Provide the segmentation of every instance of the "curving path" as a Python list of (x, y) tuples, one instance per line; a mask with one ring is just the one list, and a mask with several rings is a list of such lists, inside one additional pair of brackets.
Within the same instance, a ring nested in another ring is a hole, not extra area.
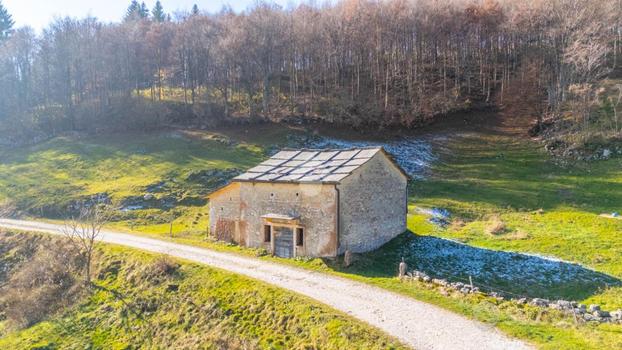
[[(202, 248), (179, 244), (112, 231), (102, 231), (101, 241), (169, 255), (201, 263), (250, 277), (312, 298), (374, 326), (416, 349), (450, 349), (454, 350), (465, 349), (481, 350), (490, 349), (532, 349), (530, 345), (507, 337), (493, 327), (471, 320), (435, 306), (362, 283), (334, 276), (229, 253), (218, 252)], [(22, 230), (44, 232), (54, 234), (62, 234), (63, 225), (8, 219), (0, 219), (0, 227)]]

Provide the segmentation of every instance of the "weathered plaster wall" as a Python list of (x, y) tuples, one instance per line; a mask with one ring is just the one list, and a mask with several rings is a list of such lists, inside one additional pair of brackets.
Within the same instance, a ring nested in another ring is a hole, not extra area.
[(379, 153), (341, 182), (337, 187), (340, 192), (340, 241), (339, 253), (343, 253), (347, 249), (353, 252), (362, 252), (375, 249), (406, 230), (407, 198), (407, 179), (383, 154)]
[(256, 183), (244, 182), (241, 185), (241, 201), (243, 208), (241, 212), (241, 221), (246, 222), (246, 232), (248, 239), (248, 246), (270, 248), (269, 243), (264, 243), (261, 216), (270, 213), (288, 215), (300, 218), (300, 223), (304, 228), (304, 247), (295, 247), (297, 256), (335, 256), (337, 247), (336, 219), (336, 193), (333, 185), (311, 184)]
[(229, 185), (219, 190), (210, 196), (209, 216), (210, 220), (210, 232), (214, 234), (223, 229), (230, 231), (231, 239), (241, 244), (245, 243), (245, 237), (241, 237), (241, 230), (239, 222), (241, 204), (240, 199), (240, 183), (232, 183)]
[(232, 184), (230, 189), (226, 188), (210, 196), (210, 229), (213, 233), (223, 226), (216, 225), (218, 221), (231, 222), (235, 242), (251, 247), (262, 247), (270, 251), (270, 244), (264, 242), (262, 215), (273, 213), (300, 217), (300, 223), (304, 230), (304, 245), (300, 247), (295, 247), (297, 256), (335, 256), (337, 251), (337, 241), (336, 192), (333, 185), (312, 184), (266, 183), (237, 182)]

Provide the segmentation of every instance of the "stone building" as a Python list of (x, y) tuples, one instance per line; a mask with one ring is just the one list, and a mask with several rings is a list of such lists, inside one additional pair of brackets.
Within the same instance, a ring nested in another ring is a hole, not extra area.
[(220, 239), (236, 242), (240, 245), (265, 249), (275, 255), (283, 257), (307, 256), (316, 257), (334, 257), (348, 249), (352, 252), (363, 252), (375, 249), (406, 230), (407, 198), (407, 175), (381, 147), (340, 150), (283, 150), (257, 166), (234, 178), (230, 184), (215, 191), (209, 196), (210, 210), (210, 233)]

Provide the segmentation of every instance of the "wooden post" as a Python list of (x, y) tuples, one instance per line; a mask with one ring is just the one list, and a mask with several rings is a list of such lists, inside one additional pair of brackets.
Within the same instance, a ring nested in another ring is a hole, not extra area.
[(471, 290), (473, 290), (474, 286), (473, 285), (472, 277), (473, 276), (469, 275), (469, 279), (470, 285)]
[(344, 265), (346, 268), (350, 266), (352, 262), (352, 255), (350, 250), (346, 248), (344, 255)]
[(400, 280), (404, 278), (407, 272), (407, 265), (403, 257), (402, 256), (402, 260), (399, 265), (399, 276)]
[(270, 225), (270, 239), (271, 253), (273, 257), (275, 254), (275, 241), (274, 226), (272, 225)]
[(296, 246), (297, 232), (297, 227), (295, 226), (291, 226), (292, 232), (292, 258), (295, 258), (296, 256), (296, 252), (297, 244)]
[(173, 238), (173, 222), (170, 222), (170, 228), (169, 233), (171, 238)]

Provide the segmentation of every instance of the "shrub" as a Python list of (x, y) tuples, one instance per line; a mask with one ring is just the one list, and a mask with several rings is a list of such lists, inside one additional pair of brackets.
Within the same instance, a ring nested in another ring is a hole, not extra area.
[(499, 235), (505, 233), (507, 229), (506, 225), (501, 219), (498, 215), (494, 215), (489, 221), (487, 226), (486, 227), (486, 231), (488, 234), (495, 235)]
[(151, 271), (152, 269), (153, 274), (160, 276), (170, 276), (174, 274), (179, 268), (179, 264), (175, 262), (165, 255), (161, 255), (158, 259), (157, 258), (151, 266)]

